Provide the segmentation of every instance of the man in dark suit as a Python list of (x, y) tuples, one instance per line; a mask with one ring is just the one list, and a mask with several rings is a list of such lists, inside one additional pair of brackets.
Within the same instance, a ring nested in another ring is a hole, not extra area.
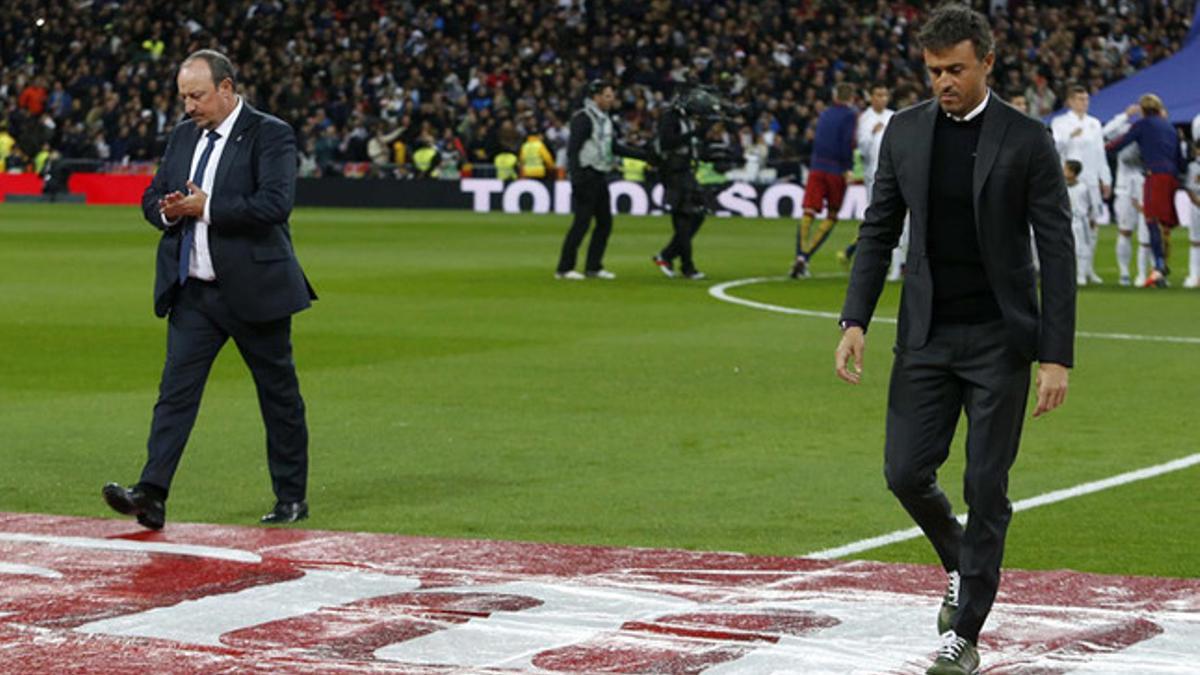
[[(1064, 402), (1072, 362), (1075, 313), (1075, 270), (1068, 195), (1052, 139), (1043, 124), (1006, 104), (987, 89), (986, 80), (994, 60), (992, 36), (986, 18), (963, 5), (945, 5), (932, 13), (919, 35), (936, 98), (897, 113), (885, 131), (870, 206), (859, 232), (858, 247), (841, 319), (842, 336), (834, 362), (839, 378), (859, 383), (867, 331), (907, 212), (911, 212), (911, 233), (889, 395), (884, 471), (889, 487), (930, 540), (951, 580), (937, 620), (943, 644), (928, 674), (973, 673), (978, 667), (977, 639), (998, 589), (1005, 534), (1012, 514), (1007, 494), (1008, 472), (1016, 456), (1029, 391), (1031, 363), (1038, 361), (1036, 418)], [(965, 497), (970, 514), (964, 531), (935, 478), (947, 455), (961, 412), (968, 417)], [(1031, 224), (1041, 262), (1041, 306), (1030, 244)]]
[(202, 392), (212, 363), (227, 340), (232, 337), (253, 376), (266, 429), (268, 462), (277, 504), (261, 521), (284, 524), (307, 518), (306, 488), (308, 431), (291, 349), (291, 315), (308, 307), (315, 296), (293, 252), (288, 221), (294, 198), (297, 158), (294, 132), (285, 122), (253, 109), (236, 94), (236, 73), (229, 59), (217, 51), (204, 50), (192, 54), (181, 64), (176, 83), (189, 119), (175, 126), (156, 175), (143, 196), (144, 216), (163, 233), (158, 246), (154, 298), (155, 314), (168, 317), (167, 353), (148, 442), (148, 458), (138, 483), (128, 489), (112, 482), (102, 489), (106, 502), (117, 512), (135, 516), (144, 527), (162, 529), (169, 487), (197, 415)]

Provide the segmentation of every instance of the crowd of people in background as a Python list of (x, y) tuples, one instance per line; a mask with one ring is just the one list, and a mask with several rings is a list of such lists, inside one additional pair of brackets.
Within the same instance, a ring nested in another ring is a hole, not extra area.
[[(616, 84), (618, 133), (629, 143), (647, 143), (674, 89), (687, 82), (717, 85), (745, 110), (728, 139), (747, 159), (743, 177), (797, 178), (811, 156), (816, 122), (840, 83), (854, 86), (856, 107), (863, 110), (871, 85), (883, 84), (892, 92), (893, 107), (902, 108), (926, 96), (926, 79), (913, 29), (931, 2), (732, 0), (546, 0), (519, 3), (512, 0), (329, 0), (321, 2), (254, 0), (176, 5), (143, 0), (9, 0), (0, 7), (0, 170), (39, 172), (52, 155), (116, 165), (154, 161), (183, 110), (173, 91), (173, 65), (196, 48), (221, 47), (242, 67), (239, 77), (245, 99), (293, 125), (301, 151), (301, 176), (460, 177), (515, 160), (514, 176), (522, 163), (521, 146), (533, 136), (549, 150), (543, 168), (564, 168), (569, 119), (588, 81), (605, 77)], [(1023, 98), (1030, 115), (1043, 116), (1061, 107), (1073, 83), (1092, 92), (1176, 52), (1188, 31), (1194, 5), (1190, 0), (1033, 2), (991, 0), (971, 3), (991, 15), (998, 50), (992, 88), (1009, 100)]]

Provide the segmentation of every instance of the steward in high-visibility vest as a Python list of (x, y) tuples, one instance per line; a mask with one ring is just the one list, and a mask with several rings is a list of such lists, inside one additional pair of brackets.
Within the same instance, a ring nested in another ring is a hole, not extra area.
[(698, 161), (695, 173), (695, 178), (700, 185), (714, 185), (726, 182), (725, 174), (716, 170), (713, 162), (703, 161)]
[(502, 180), (514, 180), (518, 177), (516, 168), (518, 161), (517, 156), (510, 151), (505, 150), (497, 154), (493, 160), (496, 171), (496, 177)]
[(548, 175), (548, 171), (554, 169), (554, 162), (553, 157), (542, 140), (540, 135), (536, 133), (531, 133), (521, 147), (519, 152), (520, 168), (520, 176), (527, 178), (542, 179)]
[(431, 145), (427, 144), (416, 150), (413, 154), (413, 161), (418, 177), (429, 177), (434, 167), (435, 161), (439, 158), (436, 148)]
[(624, 180), (635, 182), (644, 182), (648, 163), (643, 160), (631, 157), (622, 157), (622, 172)]

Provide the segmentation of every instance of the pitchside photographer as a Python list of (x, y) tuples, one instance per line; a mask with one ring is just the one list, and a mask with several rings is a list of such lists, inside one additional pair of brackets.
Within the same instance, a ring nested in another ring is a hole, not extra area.
[(702, 279), (706, 276), (695, 268), (692, 252), (692, 240), (702, 225), (711, 203), (711, 187), (700, 184), (696, 175), (701, 162), (710, 162), (719, 173), (738, 165), (738, 159), (729, 147), (720, 143), (722, 127), (738, 111), (713, 91), (702, 87), (691, 87), (678, 92), (659, 120), (654, 146), (657, 151), (651, 161), (657, 165), (664, 188), (664, 205), (670, 212), (674, 234), (671, 240), (652, 260), (666, 277), (675, 277), (674, 260), (680, 258), (680, 273), (687, 279)]

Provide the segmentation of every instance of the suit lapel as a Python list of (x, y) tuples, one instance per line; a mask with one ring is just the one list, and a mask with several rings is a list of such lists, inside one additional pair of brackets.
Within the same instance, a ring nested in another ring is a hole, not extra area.
[(230, 136), (225, 143), (213, 182), (213, 192), (217, 191), (221, 188), (223, 180), (227, 175), (236, 155), (240, 153), (244, 133), (250, 125), (251, 121), (256, 118), (257, 112), (247, 103), (243, 100), (243, 107), (231, 131)]
[(914, 201), (921, 206), (918, 210), (910, 207), (910, 211), (920, 213), (920, 218), (914, 217), (914, 241), (919, 242), (920, 249), (924, 249), (930, 198), (930, 175), (935, 125), (940, 108), (936, 100), (927, 101), (926, 108), (921, 113), (913, 143), (913, 168), (911, 174), (914, 179)]
[(178, 190), (187, 195), (187, 182), (191, 179), (192, 161), (195, 156), (195, 151), (203, 132), (199, 127), (195, 127), (187, 134), (188, 142), (180, 149), (179, 162), (174, 170), (178, 172), (174, 177), (175, 181), (169, 188), (173, 190)]
[(994, 164), (1003, 140), (1004, 135), (1011, 120), (998, 97), (991, 93), (991, 98), (984, 112), (984, 118), (976, 151), (973, 169), (973, 199), (977, 228), (980, 221), (978, 216), (981, 212), (980, 205), (980, 198), (983, 186)]

